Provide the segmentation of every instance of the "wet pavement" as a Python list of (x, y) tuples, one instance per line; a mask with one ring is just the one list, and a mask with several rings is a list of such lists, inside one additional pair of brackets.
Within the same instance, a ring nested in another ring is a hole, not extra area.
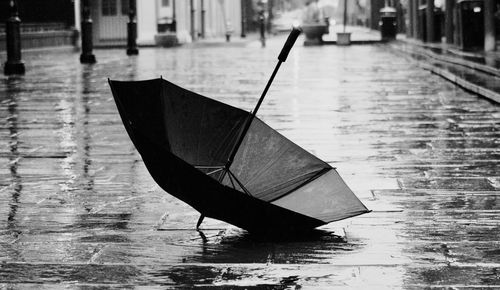
[(444, 44), (424, 44), (412, 39), (403, 39), (403, 41), (396, 42), (391, 47), (404, 52), (419, 61), (424, 68), (433, 72), (466, 89), (495, 102), (500, 103), (500, 72), (499, 68), (500, 62), (500, 55), (495, 52), (482, 53), (478, 52), (466, 52), (457, 50), (455, 47)]
[(124, 50), (96, 50), (98, 62), (95, 66), (79, 65), (79, 54), (62, 50), (25, 54), (27, 73), (23, 78), (0, 78), (0, 289), (74, 288), (79, 289), (108, 288), (115, 289), (208, 286), (235, 288), (359, 288), (500, 287), (500, 175), (498, 171), (500, 156), (500, 107), (465, 91), (421, 68), (416, 61), (397, 54), (386, 45), (295, 47), (280, 71), (259, 113), (262, 119), (301, 146), (332, 164), (372, 213), (325, 226), (315, 235), (294, 240), (270, 241), (218, 221), (206, 219), (200, 233), (194, 230), (199, 213), (161, 190), (153, 181), (125, 132), (110, 93), (106, 79), (134, 80), (160, 77), (197, 92), (248, 110), (253, 108), (273, 68), (285, 36), (268, 39), (265, 49), (256, 41), (236, 46), (194, 46), (171, 49), (143, 48), (138, 57), (126, 57)]

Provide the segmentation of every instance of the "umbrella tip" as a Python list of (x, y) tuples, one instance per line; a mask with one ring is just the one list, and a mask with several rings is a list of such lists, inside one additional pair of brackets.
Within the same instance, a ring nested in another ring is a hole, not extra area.
[(202, 216), (201, 214), (197, 223), (196, 228), (198, 230), (200, 226), (203, 221), (205, 216), (202, 214)]

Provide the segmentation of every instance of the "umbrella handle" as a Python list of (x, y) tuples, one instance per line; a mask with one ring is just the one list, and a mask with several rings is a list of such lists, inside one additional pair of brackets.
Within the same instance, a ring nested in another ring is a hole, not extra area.
[(278, 57), (278, 58), (281, 62), (285, 62), (288, 55), (291, 49), (296, 41), (298, 37), (301, 33), (302, 31), (300, 27), (293, 27), (293, 28), (286, 41)]

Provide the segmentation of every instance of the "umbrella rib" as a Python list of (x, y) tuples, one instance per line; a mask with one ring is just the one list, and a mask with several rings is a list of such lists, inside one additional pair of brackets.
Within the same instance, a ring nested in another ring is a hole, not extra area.
[(206, 175), (211, 175), (218, 172), (222, 170), (224, 170), (224, 166), (193, 166), (197, 169), (215, 169), (211, 171), (206, 173)]
[(243, 185), (236, 177), (229, 169), (225, 170), (230, 174), (228, 175), (232, 175), (232, 176), (238, 184), (243, 190), (245, 193), (251, 196), (253, 195), (243, 186)]
[(195, 168), (200, 169), (210, 169), (214, 168), (217, 169), (221, 169), (225, 167), (223, 166), (212, 166), (198, 165), (194, 165)]
[[(313, 176), (303, 182), (292, 189), (279, 196), (272, 199), (267, 202), (273, 202), (286, 196), (297, 190), (302, 187), (306, 185), (323, 175), (327, 172), (333, 169), (331, 168), (324, 168), (320, 170), (316, 172), (315, 172)], [(306, 175), (301, 175), (304, 176)]]
[(214, 151), (214, 156), (219, 156), (225, 153), (223, 152), (228, 149), (226, 146), (231, 143), (231, 139), (236, 138), (237, 138), (237, 136), (235, 137), (233, 136), (234, 132), (239, 130), (241, 129), (242, 124), (239, 123), (242, 121), (239, 121), (234, 123), (233, 127), (229, 130), (229, 133), (224, 135), (222, 141), (218, 148)]
[[(199, 128), (198, 129), (197, 136), (201, 136), (201, 132), (203, 128), (202, 127), (204, 124), (205, 126), (207, 122), (204, 122), (204, 118), (206, 117), (206, 110), (205, 112), (206, 107), (206, 103), (203, 103), (202, 105), (200, 117), (201, 122), (198, 122), (202, 125), (197, 127)], [(199, 160), (200, 150), (200, 145), (201, 145), (199, 141), (196, 143), (198, 143), (196, 147), (196, 156), (197, 160)]]
[(223, 168), (219, 168), (217, 169), (216, 169), (212, 171), (207, 173), (207, 175), (210, 175), (220, 171), (224, 169)]
[(236, 189), (235, 185), (232, 178), (231, 174), (228, 175), (228, 176), (231, 183), (233, 187), (233, 189)]
[[(167, 117), (165, 114), (163, 117), (163, 127), (165, 132), (168, 150), (171, 151), (171, 147), (169, 137), (169, 131), (167, 125)], [(164, 81), (161, 75), (160, 77), (161, 81), (160, 82), (160, 91), (161, 101), (162, 107), (168, 107), (164, 104), (166, 104), (168, 98), (165, 98), (163, 86), (164, 82)]]

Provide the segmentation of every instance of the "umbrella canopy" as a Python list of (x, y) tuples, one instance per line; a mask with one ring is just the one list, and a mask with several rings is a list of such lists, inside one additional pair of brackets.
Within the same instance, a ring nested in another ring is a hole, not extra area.
[[(203, 96), (175, 85), (163, 79), (140, 81), (109, 81), (121, 118), (130, 137), (155, 181), (167, 192), (189, 204), (205, 216), (221, 220), (253, 232), (287, 232), (308, 230), (327, 223), (366, 213), (367, 209), (346, 185), (334, 168), (292, 142), (257, 118), (245, 111)], [(224, 170), (232, 153), (234, 158), (229, 167)], [(251, 121), (249, 128), (245, 128), (246, 121)]]

